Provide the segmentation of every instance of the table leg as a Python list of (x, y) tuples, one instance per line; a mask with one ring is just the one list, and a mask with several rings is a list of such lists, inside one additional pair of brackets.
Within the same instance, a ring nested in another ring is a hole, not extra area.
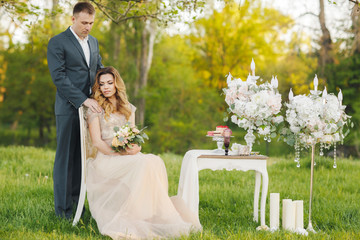
[(260, 187), (261, 176), (260, 172), (256, 171), (255, 172), (255, 183), (254, 200), (254, 216), (253, 220), (256, 222), (258, 222), (259, 207), (259, 203)]
[(265, 211), (266, 201), (268, 189), (268, 173), (266, 170), (262, 175), (263, 182), (262, 183), (261, 203), (260, 211), (261, 213), (260, 219), (261, 221), (261, 226), (265, 226)]

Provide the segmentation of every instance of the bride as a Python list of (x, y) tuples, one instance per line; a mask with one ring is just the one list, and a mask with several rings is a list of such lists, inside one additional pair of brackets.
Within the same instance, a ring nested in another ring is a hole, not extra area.
[(202, 228), (194, 214), (188, 210), (184, 203), (180, 198), (168, 196), (168, 184), (166, 168), (161, 158), (152, 154), (142, 154), (140, 146), (136, 145), (120, 153), (114, 152), (111, 147), (115, 125), (119, 127), (129, 122), (134, 126), (135, 120), (134, 112), (136, 108), (128, 102), (124, 83), (117, 70), (112, 67), (107, 67), (100, 70), (96, 76), (96, 81), (93, 88), (93, 96), (102, 108), (102, 113), (94, 113), (89, 109), (86, 115), (92, 142), (98, 151), (96, 157), (87, 164), (87, 186), (88, 200), (91, 213), (97, 223), (99, 230), (103, 235), (107, 235), (114, 239), (150, 239), (155, 238), (178, 237), (182, 235), (187, 235), (193, 230), (197, 231)]

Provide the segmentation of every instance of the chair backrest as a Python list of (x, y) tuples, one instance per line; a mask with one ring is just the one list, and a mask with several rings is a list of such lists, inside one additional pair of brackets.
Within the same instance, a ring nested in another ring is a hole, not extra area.
[(88, 129), (87, 131), (87, 129), (86, 118), (85, 120), (86, 112), (85, 114), (86, 109), (83, 106), (78, 109), (80, 125), (81, 153), (81, 184), (79, 198), (78, 204), (74, 219), (73, 220), (73, 226), (75, 226), (79, 220), (81, 216), (83, 209), (85, 201), (86, 195), (86, 173), (87, 151), (87, 141), (86, 143)]

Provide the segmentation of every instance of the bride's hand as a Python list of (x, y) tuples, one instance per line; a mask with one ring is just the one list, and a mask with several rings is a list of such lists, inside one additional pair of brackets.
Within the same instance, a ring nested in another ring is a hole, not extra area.
[(132, 146), (132, 148), (126, 148), (126, 153), (129, 155), (134, 155), (140, 152), (141, 150), (141, 146), (140, 146), (136, 144), (131, 144)]

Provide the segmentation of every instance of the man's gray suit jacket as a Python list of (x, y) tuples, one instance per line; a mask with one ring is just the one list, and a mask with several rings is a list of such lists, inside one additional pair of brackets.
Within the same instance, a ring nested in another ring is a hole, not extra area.
[(47, 54), (48, 64), (52, 79), (57, 88), (55, 106), (55, 115), (69, 115), (74, 114), (84, 101), (88, 98), (90, 89), (93, 85), (95, 81), (95, 76), (98, 69), (102, 67), (98, 43), (97, 39), (89, 35), (88, 40), (90, 51), (90, 66), (87, 65), (83, 51), (80, 44), (71, 31), (69, 27), (67, 30), (55, 36), (49, 41)]

